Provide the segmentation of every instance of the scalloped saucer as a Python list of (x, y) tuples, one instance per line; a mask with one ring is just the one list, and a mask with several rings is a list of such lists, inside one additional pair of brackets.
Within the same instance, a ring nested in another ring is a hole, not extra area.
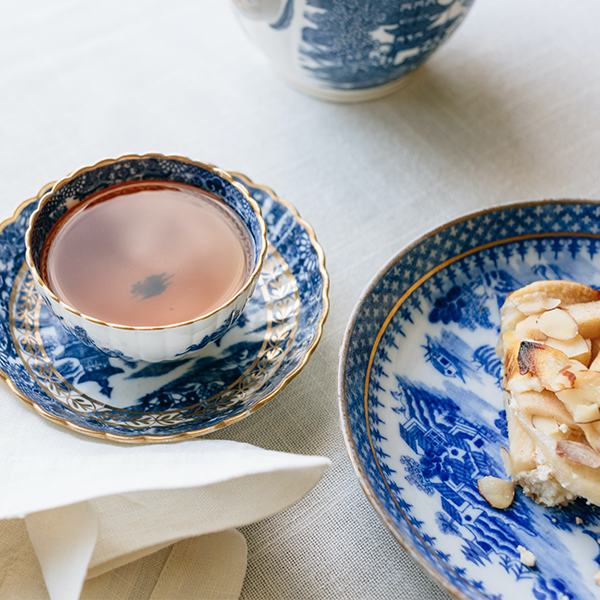
[(154, 364), (125, 361), (109, 357), (81, 343), (63, 328), (38, 295), (24, 261), (24, 235), (29, 216), (47, 187), (35, 198), (22, 203), (13, 217), (0, 225), (0, 373), (11, 389), (42, 416), (78, 432), (115, 441), (144, 443), (180, 440), (203, 435), (241, 419), (258, 409), (283, 388), (304, 366), (319, 342), (328, 310), (328, 279), (322, 250), (310, 225), (301, 219), (292, 205), (280, 199), (267, 187), (255, 184), (241, 174), (233, 176), (244, 184), (261, 207), (268, 229), (268, 253), (257, 289), (237, 323), (219, 342), (209, 345), (195, 358)]
[[(600, 508), (578, 501), (563, 508), (544, 508), (517, 491), (512, 507), (504, 511), (491, 508), (477, 491), (477, 478), (489, 475), (506, 478), (499, 448), (508, 444), (500, 378), (502, 366), (494, 351), (499, 333), (499, 310), (510, 291), (540, 279), (570, 279), (600, 288), (600, 202), (557, 200), (504, 206), (470, 215), (436, 229), (397, 255), (376, 275), (351, 316), (341, 353), (339, 377), (339, 399), (342, 427), (349, 456), (367, 497), (394, 536), (427, 573), (458, 599), (580, 600), (600, 598), (600, 590), (593, 575), (600, 570)], [(521, 564), (518, 546), (524, 546), (538, 558), (535, 569)]]

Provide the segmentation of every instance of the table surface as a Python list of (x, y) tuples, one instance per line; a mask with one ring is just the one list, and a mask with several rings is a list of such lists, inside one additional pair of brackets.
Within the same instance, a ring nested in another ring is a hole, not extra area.
[(447, 221), (481, 208), (534, 198), (600, 198), (600, 37), (597, 32), (600, 4), (591, 0), (567, 3), (557, 0), (478, 0), (457, 33), (396, 94), (375, 102), (355, 105), (328, 104), (300, 94), (279, 80), (242, 32), (228, 2), (204, 0), (106, 0), (102, 2), (25, 0), (0, 7), (0, 211), (3, 219), (45, 183), (103, 158), (152, 151), (185, 155), (243, 173), (290, 201), (313, 226), (325, 253), (331, 281), (331, 310), (319, 347), (302, 373), (258, 413), (209, 437), (245, 441), (268, 449), (328, 456), (334, 464), (317, 486), (302, 502), (273, 517), (242, 529), (248, 543), (248, 568), (242, 594), (244, 600), (356, 598), (444, 599), (450, 597), (415, 565), (377, 517), (358, 484), (340, 433), (336, 388), (339, 349), (352, 308), (377, 270), (412, 240)]

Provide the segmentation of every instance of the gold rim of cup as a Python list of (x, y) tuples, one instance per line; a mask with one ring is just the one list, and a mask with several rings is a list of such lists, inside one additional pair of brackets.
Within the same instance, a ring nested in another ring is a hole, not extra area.
[[(173, 329), (185, 326), (208, 318), (235, 302), (254, 283), (262, 268), (267, 249), (266, 226), (260, 206), (251, 196), (249, 190), (242, 184), (236, 181), (230, 173), (211, 164), (193, 160), (184, 156), (174, 155), (165, 155), (158, 153), (148, 153), (143, 155), (129, 154), (113, 159), (104, 159), (90, 166), (81, 167), (53, 184), (51, 188), (40, 199), (36, 210), (31, 214), (25, 236), (26, 260), (30, 272), (36, 283), (43, 288), (44, 292), (64, 309), (71, 313), (91, 322), (114, 329), (148, 331)], [(55, 193), (71, 181), (85, 173), (106, 165), (133, 160), (142, 160), (151, 158), (162, 159), (190, 164), (210, 172), (224, 179), (241, 193), (256, 215), (260, 229), (261, 248), (258, 259), (246, 282), (227, 302), (210, 312), (186, 321), (162, 326), (128, 326), (106, 322), (81, 312), (71, 306), (56, 296), (42, 277), (33, 259), (31, 247), (31, 236), (38, 218), (44, 206), (48, 203)]]

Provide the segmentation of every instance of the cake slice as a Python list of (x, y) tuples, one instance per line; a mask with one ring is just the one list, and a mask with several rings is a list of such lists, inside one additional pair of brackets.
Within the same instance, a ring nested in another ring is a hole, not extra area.
[(501, 310), (501, 332), (496, 351), (504, 363), (503, 387), (510, 447), (510, 469), (514, 483), (521, 486), (524, 492), (538, 503), (548, 506), (563, 505), (580, 496), (600, 506), (600, 291), (581, 284), (565, 281), (537, 281), (510, 294)]

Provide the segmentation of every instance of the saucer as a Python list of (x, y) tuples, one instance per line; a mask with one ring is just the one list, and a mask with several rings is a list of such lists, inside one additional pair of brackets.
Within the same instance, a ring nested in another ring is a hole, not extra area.
[(233, 177), (244, 184), (261, 207), (268, 229), (268, 250), (257, 288), (235, 326), (220, 340), (207, 346), (194, 358), (152, 364), (112, 358), (82, 343), (63, 328), (40, 298), (24, 261), (24, 235), (29, 217), (47, 186), (34, 198), (23, 203), (11, 218), (0, 225), (0, 367), (2, 376), (13, 392), (44, 417), (78, 432), (114, 441), (143, 443), (181, 440), (206, 434), (248, 416), (275, 396), (304, 366), (320, 340), (328, 309), (328, 275), (325, 268), (323, 252), (309, 224), (300, 217), (292, 205), (276, 196), (272, 190), (236, 173)]
[[(501, 382), (502, 364), (494, 351), (500, 330), (500, 308), (510, 292), (536, 280), (571, 279), (600, 289), (600, 202), (559, 200), (510, 205), (476, 213), (440, 227), (398, 254), (376, 275), (356, 307), (348, 325), (341, 353), (339, 375), (339, 404), (346, 447), (363, 490), (384, 523), (413, 559), (454, 597), (463, 600), (518, 598), (522, 600), (552, 600), (600, 598), (600, 592), (594, 577), (600, 569), (600, 508), (579, 500), (564, 507), (546, 508), (531, 501), (517, 486), (514, 503), (505, 511), (492, 508), (478, 491), (477, 480), (488, 475), (506, 479), (500, 448), (509, 448)], [(519, 545), (536, 555), (535, 569), (521, 563)]]

